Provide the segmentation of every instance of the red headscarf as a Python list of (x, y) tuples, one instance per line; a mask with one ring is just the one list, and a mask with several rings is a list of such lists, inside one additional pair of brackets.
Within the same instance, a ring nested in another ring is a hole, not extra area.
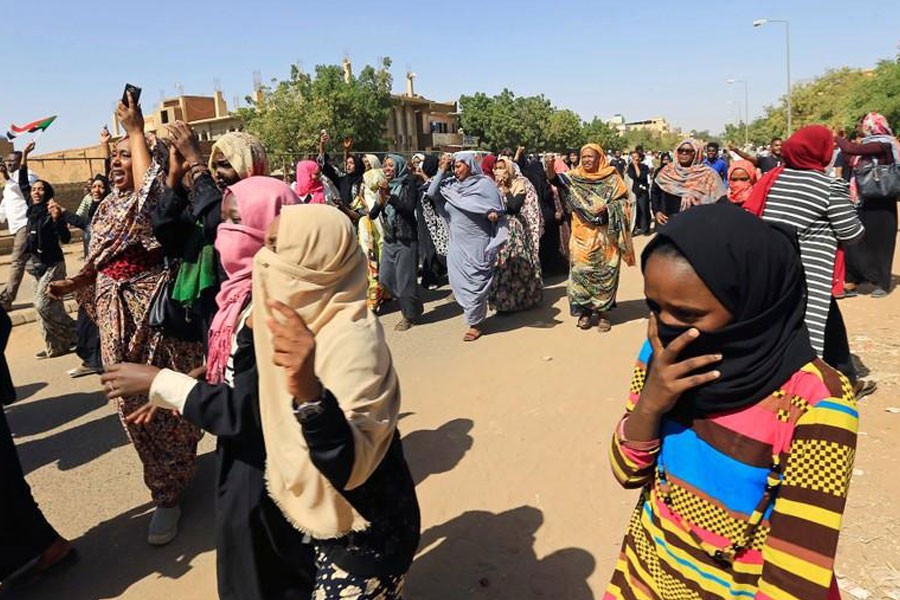
[[(756, 168), (750, 161), (744, 160), (737, 160), (732, 163), (728, 170), (728, 197), (731, 202), (741, 205), (748, 199), (758, 178)], [(737, 181), (733, 179), (733, 173), (738, 170), (744, 170), (748, 175), (750, 180), (744, 181)]]
[(492, 154), (489, 154), (483, 158), (481, 163), (481, 167), (484, 175), (488, 177), (492, 180), (494, 180), (494, 176), (493, 169), (497, 161), (497, 157)]
[(777, 167), (766, 174), (754, 188), (750, 196), (742, 207), (760, 217), (765, 209), (766, 198), (775, 182), (785, 168), (823, 172), (830, 163), (833, 155), (834, 141), (833, 133), (827, 127), (820, 125), (810, 125), (799, 130), (784, 142), (782, 149), (782, 156), (784, 160), (784, 166)]

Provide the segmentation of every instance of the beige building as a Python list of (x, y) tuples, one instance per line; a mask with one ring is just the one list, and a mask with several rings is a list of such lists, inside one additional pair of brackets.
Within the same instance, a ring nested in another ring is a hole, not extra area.
[[(165, 138), (165, 125), (179, 120), (188, 123), (194, 130), (201, 141), (215, 141), (226, 133), (240, 130), (242, 125), (240, 119), (229, 112), (226, 102), (221, 91), (217, 90), (213, 97), (203, 96), (180, 96), (163, 100), (153, 114), (145, 115), (145, 131), (155, 133)], [(114, 136), (120, 136), (118, 120), (114, 118), (115, 129)]]
[(449, 151), (462, 149), (466, 141), (458, 126), (458, 111), (456, 102), (442, 102), (430, 100), (414, 93), (414, 73), (408, 73), (406, 79), (406, 90), (404, 94), (393, 96), (395, 103), (387, 122), (386, 135), (390, 150), (402, 152), (429, 151)]
[(11, 142), (4, 138), (0, 138), (0, 160), (6, 156), (14, 151), (14, 147)]
[(621, 135), (631, 131), (641, 131), (646, 130), (661, 135), (672, 133), (673, 130), (667, 120), (662, 117), (655, 117), (650, 119), (638, 121), (626, 121), (625, 117), (621, 114), (617, 114), (612, 118), (607, 120), (606, 123)]

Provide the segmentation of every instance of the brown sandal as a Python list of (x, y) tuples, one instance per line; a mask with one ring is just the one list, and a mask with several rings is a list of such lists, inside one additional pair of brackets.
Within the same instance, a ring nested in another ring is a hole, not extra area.
[(591, 327), (591, 315), (582, 315), (578, 320), (576, 324), (579, 329), (584, 330), (589, 330)]
[(466, 333), (463, 339), (464, 342), (473, 342), (480, 338), (483, 334), (480, 330), (472, 326)]
[(597, 327), (599, 332), (603, 333), (611, 331), (611, 323), (608, 319), (601, 317), (599, 320)]

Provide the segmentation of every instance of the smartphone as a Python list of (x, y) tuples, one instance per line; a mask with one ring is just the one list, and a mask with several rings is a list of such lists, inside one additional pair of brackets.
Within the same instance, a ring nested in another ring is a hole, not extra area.
[(122, 103), (128, 106), (128, 93), (131, 92), (135, 106), (139, 103), (140, 98), (142, 89), (132, 84), (126, 84), (123, 93), (122, 99)]

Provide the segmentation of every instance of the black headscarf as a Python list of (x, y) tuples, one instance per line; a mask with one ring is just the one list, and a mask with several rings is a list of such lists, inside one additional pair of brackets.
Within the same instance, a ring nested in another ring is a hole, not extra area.
[(359, 185), (363, 178), (364, 168), (362, 156), (353, 154), (352, 157), (354, 160), (354, 170), (345, 174), (344, 176), (338, 178), (337, 185), (340, 197), (343, 204), (348, 207), (352, 205), (353, 201), (353, 187)]
[[(706, 413), (729, 411), (749, 406), (765, 398), (785, 383), (798, 370), (816, 357), (810, 343), (804, 319), (806, 305), (804, 276), (794, 232), (786, 228), (772, 226), (729, 202), (695, 207), (671, 217), (666, 227), (645, 249), (642, 256), (642, 270), (650, 256), (663, 240), (668, 240), (678, 249), (712, 293), (733, 316), (731, 324), (713, 332), (704, 332), (686, 348), (679, 359), (719, 352), (724, 359), (713, 367), (721, 372), (721, 378), (683, 394), (682, 399), (693, 412)], [(669, 326), (659, 321), (660, 340), (665, 346), (689, 328)]]
[(435, 176), (438, 170), (439, 166), (439, 160), (436, 154), (427, 154), (422, 162), (421, 166), (422, 170), (429, 179)]

